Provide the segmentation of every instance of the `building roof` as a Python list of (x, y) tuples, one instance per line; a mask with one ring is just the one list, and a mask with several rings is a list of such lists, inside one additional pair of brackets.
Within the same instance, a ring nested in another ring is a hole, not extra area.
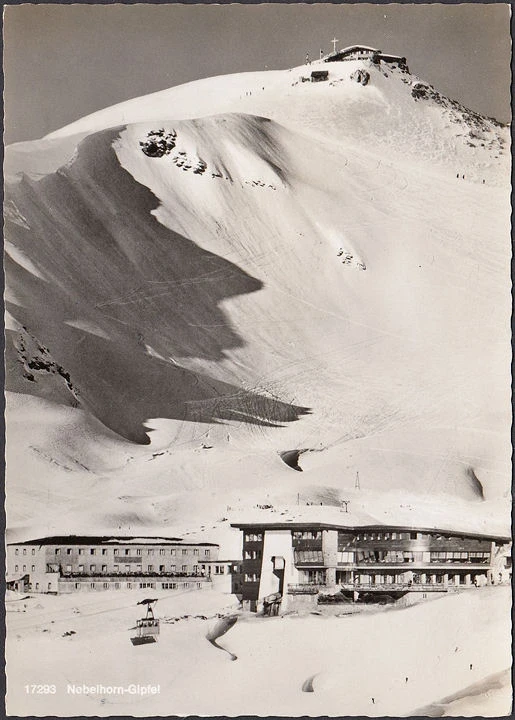
[(361, 45), (352, 45), (354, 46), (349, 46), (343, 49), (339, 50), (335, 53), (333, 54), (344, 54), (352, 51), (359, 50), (363, 50), (372, 52), (376, 52), (380, 53), (381, 51), (379, 49)]
[(183, 542), (181, 538), (170, 537), (114, 536), (83, 536), (69, 535), (67, 536), (52, 536), (19, 542), (8, 543), (9, 546), (20, 545), (36, 545), (40, 546), (49, 545), (125, 545), (129, 544), (140, 545), (158, 545), (177, 544), (182, 547), (193, 546), (219, 547), (218, 544), (206, 542), (188, 543)]
[(279, 507), (268, 510), (252, 509), (243, 510), (231, 518), (232, 522), (238, 521), (237, 527), (247, 523), (252, 526), (286, 523), (285, 528), (303, 524), (307, 528), (316, 523), (328, 528), (354, 529), (367, 528), (402, 529), (481, 537), (510, 539), (511, 528), (507, 514), (496, 504), (470, 502), (446, 496), (426, 496), (410, 495), (407, 491), (389, 492), (347, 488), (345, 501), (338, 505), (309, 503)]
[(292, 521), (262, 521), (239, 523), (231, 523), (231, 526), (243, 530), (333, 530), (356, 531), (392, 531), (440, 533), (446, 535), (463, 536), (493, 540), (504, 542), (510, 542), (511, 538), (504, 536), (482, 533), (454, 530), (445, 529), (434, 527), (407, 526), (383, 524), (357, 525), (350, 525), (342, 523), (332, 523), (316, 521), (310, 522), (304, 521), (298, 522)]

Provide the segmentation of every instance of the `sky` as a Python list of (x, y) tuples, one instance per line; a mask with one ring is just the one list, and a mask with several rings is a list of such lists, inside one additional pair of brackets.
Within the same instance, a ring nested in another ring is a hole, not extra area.
[(332, 49), (331, 39), (338, 38), (338, 48), (360, 43), (406, 57), (411, 71), (443, 92), (474, 110), (507, 123), (510, 119), (510, 12), (508, 4), (467, 3), (458, 5), (338, 4), (183, 5), (170, 3), (158, 5), (144, 4), (85, 5), (31, 4), (4, 7), (4, 53), (5, 143), (37, 139), (81, 117), (124, 100), (205, 77), (237, 72), (294, 67), (302, 64), (308, 51), (312, 59)]

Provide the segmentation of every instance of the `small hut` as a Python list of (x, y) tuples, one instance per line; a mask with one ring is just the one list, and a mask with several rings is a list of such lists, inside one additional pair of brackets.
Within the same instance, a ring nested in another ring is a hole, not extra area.
[(325, 70), (316, 70), (311, 72), (311, 82), (316, 82), (327, 81), (329, 73)]

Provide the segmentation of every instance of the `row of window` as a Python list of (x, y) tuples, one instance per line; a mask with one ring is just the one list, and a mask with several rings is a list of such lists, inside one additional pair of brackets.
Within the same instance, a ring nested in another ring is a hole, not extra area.
[(439, 541), (440, 540), (456, 540), (458, 536), (433, 533), (427, 533), (412, 531), (407, 532), (389, 531), (370, 531), (360, 533), (355, 536), (355, 541), (366, 540), (411, 540), (420, 539), (426, 537)]
[[(102, 589), (120, 589), (121, 585), (119, 582), (111, 583), (106, 582), (100, 583), (91, 582), (88, 586), (92, 589), (96, 589), (102, 587)], [(157, 583), (142, 582), (140, 583), (134, 583), (140, 589), (156, 589)], [(179, 584), (177, 583), (168, 583), (160, 583), (161, 589), (177, 589)], [(194, 584), (186, 582), (179, 585), (186, 590), (194, 585)], [(80, 589), (84, 587), (84, 583), (76, 582), (75, 585), (75, 589)], [(128, 589), (132, 589), (133, 583), (127, 582), (124, 586)], [(203, 583), (196, 583), (197, 588), (201, 588)], [(36, 583), (36, 588), (37, 590), (40, 584)]]
[[(23, 548), (22, 551), (22, 555), (27, 555), (27, 548)], [(35, 556), (35, 548), (32, 548), (31, 551), (31, 555)], [(17, 547), (15, 550), (15, 555), (19, 555), (19, 550)]]
[(320, 584), (325, 583), (326, 579), (326, 569), (318, 569), (316, 570), (309, 570), (304, 573), (304, 577), (309, 584)]
[(422, 533), (412, 532), (396, 532), (394, 531), (382, 532), (375, 531), (371, 532), (360, 533), (355, 536), (356, 541), (365, 540), (398, 540), (408, 539), (415, 540), (419, 537), (422, 537)]
[[(27, 566), (25, 565), (22, 566), (22, 571), (25, 572), (27, 572)], [(15, 565), (15, 572), (18, 572), (19, 570), (19, 565)], [(32, 565), (31, 568), (31, 572), (35, 572), (35, 565)]]
[(292, 536), (294, 540), (321, 540), (322, 536), (321, 531), (313, 530), (309, 530), (305, 531), (293, 531)]
[(324, 564), (324, 559), (322, 550), (302, 550), (298, 551), (295, 551), (295, 563), (305, 563)]
[(342, 552), (338, 552), (338, 562), (341, 563), (353, 563), (354, 561), (354, 557), (355, 557), (353, 552), (348, 552), (344, 551)]
[(246, 550), (244, 554), (244, 559), (249, 560), (254, 560), (261, 559), (262, 557), (262, 551), (260, 550), (254, 550), (250, 551)]
[[(443, 574), (429, 574), (424, 578), (417, 576), (409, 584), (417, 585), (418, 584), (446, 584), (467, 584), (467, 577), (465, 574), (449, 575), (447, 577)], [(377, 584), (406, 583), (405, 578), (396, 576), (384, 575), (360, 575), (355, 580), (362, 584)], [(472, 581), (472, 576), (469, 575), (468, 580)]]
[(247, 542), (261, 542), (263, 539), (263, 533), (245, 533), (244, 536), (244, 541)]
[[(126, 565), (122, 567), (122, 572), (133, 573), (143, 572), (143, 565)], [(64, 572), (70, 573), (72, 572), (85, 573), (85, 565), (78, 565), (76, 570), (74, 570), (72, 565), (68, 564), (64, 566)], [(111, 570), (108, 570), (108, 565), (101, 565), (101, 572), (105, 573), (112, 572), (116, 573), (120, 572), (120, 566), (115, 564)], [(95, 573), (97, 568), (96, 564), (89, 564), (89, 572)], [(156, 567), (150, 563), (147, 567), (146, 572), (154, 572)], [(167, 572), (166, 565), (158, 565), (158, 572)], [(195, 564), (192, 568), (193, 574), (198, 574), (199, 570), (199, 566)], [(188, 572), (188, 565), (181, 565), (181, 572)], [(169, 568), (169, 572), (176, 572), (176, 565), (171, 565)]]
[(419, 551), (384, 551), (364, 550), (355, 553), (357, 563), (369, 562), (374, 563), (387, 563), (430, 562), (430, 553)]
[(245, 582), (258, 582), (260, 578), (260, 577), (259, 573), (246, 573), (244, 577), (245, 578)]
[[(402, 532), (367, 532), (358, 534), (355, 537), (356, 540), (379, 540), (412, 539), (416, 539), (423, 534), (415, 532), (400, 533)], [(322, 531), (318, 530), (304, 530), (300, 531), (292, 531), (292, 536), (294, 540), (321, 540), (322, 536)], [(244, 538), (245, 542), (256, 541), (262, 541), (263, 537), (263, 533), (245, 533)]]
[[(122, 553), (119, 548), (113, 548), (113, 555), (138, 556), (142, 556), (144, 551), (140, 548), (136, 548), (124, 549)], [(108, 548), (90, 548), (88, 553), (85, 548), (78, 548), (78, 554), (81, 555), (87, 554), (92, 555), (100, 554), (104, 556), (108, 554)], [(75, 548), (70, 548), (62, 549), (65, 553), (61, 553), (61, 549), (61, 548), (55, 548), (54, 554), (57, 555), (64, 554), (71, 555)], [(149, 548), (145, 553), (150, 556), (157, 554), (154, 548)], [(159, 549), (157, 553), (161, 556), (165, 556), (168, 552), (164, 549)], [(176, 548), (172, 548), (169, 552), (170, 556), (174, 556), (178, 553)], [(210, 557), (210, 549), (204, 549), (203, 553), (205, 557)], [(183, 556), (187, 555), (190, 551), (182, 547), (181, 552)], [(200, 552), (198, 548), (193, 548), (193, 555), (199, 555)], [(18, 549), (16, 549), (14, 554), (18, 555)], [(25, 549), (22, 554), (26, 554)], [(32, 554), (35, 554), (34, 549)]]

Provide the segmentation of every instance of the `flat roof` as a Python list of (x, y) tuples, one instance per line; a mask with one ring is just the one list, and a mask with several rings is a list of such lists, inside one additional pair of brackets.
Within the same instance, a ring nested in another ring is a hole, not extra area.
[(374, 531), (393, 531), (439, 533), (444, 535), (463, 536), (485, 539), (498, 540), (505, 542), (511, 542), (511, 537), (486, 533), (482, 533), (454, 530), (436, 527), (405, 526), (380, 524), (360, 525), (348, 525), (316, 521), (310, 522), (303, 521), (298, 522), (293, 521), (231, 523), (231, 526), (243, 530), (309, 530), (313, 529), (318, 530), (336, 530), (361, 532)]
[(201, 542), (194, 543), (190, 542), (183, 542), (181, 538), (155, 536), (157, 537), (133, 536), (115, 536), (111, 535), (103, 536), (82, 536), (71, 535), (67, 536), (52, 536), (34, 539), (25, 541), (8, 543), (8, 546), (21, 545), (120, 545), (128, 544), (139, 545), (163, 545), (176, 544), (182, 547), (193, 546), (220, 547), (217, 543)]

